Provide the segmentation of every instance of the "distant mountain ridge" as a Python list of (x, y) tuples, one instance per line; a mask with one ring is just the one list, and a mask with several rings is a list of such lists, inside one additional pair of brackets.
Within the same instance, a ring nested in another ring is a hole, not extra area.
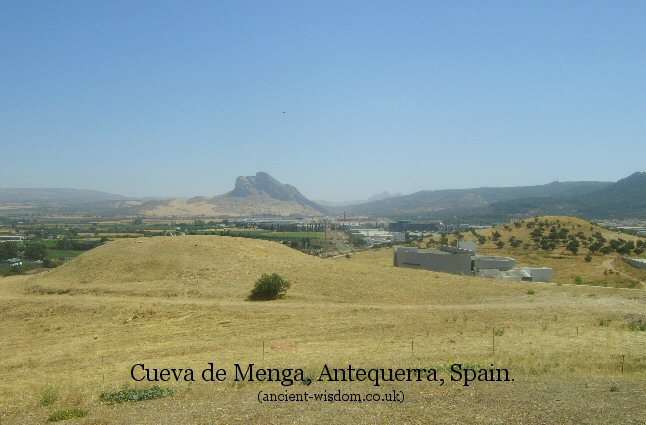
[(637, 172), (625, 178), (596, 190), (583, 193), (562, 193), (548, 198), (534, 197), (515, 199), (492, 203), (491, 207), (497, 214), (517, 215), (540, 214), (562, 214), (579, 215), (591, 219), (627, 218), (646, 217), (646, 172)]
[(511, 187), (485, 187), (469, 189), (453, 189), (429, 191), (421, 191), (411, 194), (374, 201), (348, 207), (347, 211), (351, 214), (359, 215), (390, 216), (411, 215), (451, 209), (463, 209), (484, 207), (496, 202), (525, 198), (548, 197), (559, 195), (573, 196), (587, 193), (604, 188), (612, 184), (611, 182), (582, 181), (584, 182), (554, 182), (543, 185)]
[(108, 201), (120, 201), (130, 199), (124, 196), (94, 190), (61, 188), (0, 188), (0, 203), (23, 204), (31, 204), (35, 203), (42, 204), (77, 204)]
[(380, 200), (392, 198), (396, 197), (401, 196), (401, 193), (391, 193), (387, 191), (385, 191), (378, 194), (372, 195), (372, 196), (368, 198), (367, 202), (377, 201)]
[(325, 207), (346, 207), (346, 206), (362, 204), (373, 201), (395, 197), (401, 196), (401, 193), (390, 193), (384, 190), (384, 192), (370, 196), (367, 200), (359, 200), (340, 202), (335, 202), (319, 200), (313, 201)]
[(142, 214), (160, 216), (241, 216), (245, 215), (260, 216), (266, 215), (281, 216), (295, 215), (318, 216), (325, 214), (326, 209), (302, 195), (296, 187), (288, 184), (283, 184), (265, 172), (259, 172), (254, 176), (239, 176), (236, 180), (233, 190), (223, 195), (209, 197), (177, 198), (166, 201), (155, 201), (147, 202), (135, 208), (137, 213)]

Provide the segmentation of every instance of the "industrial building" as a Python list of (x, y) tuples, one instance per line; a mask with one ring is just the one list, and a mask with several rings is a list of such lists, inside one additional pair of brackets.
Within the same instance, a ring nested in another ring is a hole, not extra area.
[(16, 235), (0, 235), (0, 242), (21, 242), (24, 240), (24, 236)]
[(472, 251), (464, 250), (457, 248), (443, 246), (439, 249), (423, 249), (394, 246), (394, 252), (393, 265), (397, 267), (406, 267), (417, 268), (441, 272), (468, 275), (472, 275)]
[(552, 280), (554, 275), (553, 269), (544, 267), (530, 267), (516, 268), (516, 262), (513, 258), (501, 256), (482, 256), (476, 255), (475, 244), (467, 243), (461, 243), (458, 247), (442, 246), (437, 249), (423, 249), (397, 246), (393, 248), (393, 266), (398, 267), (409, 267), (448, 273), (486, 277), (497, 278), (506, 280), (548, 282)]
[(401, 242), (405, 241), (405, 233), (401, 232), (391, 232), (379, 229), (370, 229), (361, 228), (357, 229), (351, 229), (350, 232), (353, 236), (357, 237), (363, 240), (367, 246), (371, 246), (395, 242)]
[(422, 231), (426, 231), (435, 232), (442, 230), (443, 223), (439, 221), (416, 221), (400, 220), (389, 224), (389, 230), (392, 232)]

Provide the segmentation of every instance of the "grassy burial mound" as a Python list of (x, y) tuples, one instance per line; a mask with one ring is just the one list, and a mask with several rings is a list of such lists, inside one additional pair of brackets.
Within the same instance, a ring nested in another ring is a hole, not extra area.
[[(333, 422), (342, 423), (408, 422), (413, 423), (634, 423), (642, 418), (646, 367), (646, 332), (639, 327), (646, 304), (646, 294), (641, 290), (508, 282), (393, 267), (391, 249), (363, 252), (350, 258), (318, 259), (272, 242), (239, 238), (197, 236), (116, 241), (86, 253), (55, 270), (33, 276), (17, 276), (0, 280), (0, 300), (4, 337), (12, 343), (0, 345), (0, 423), (42, 423), (59, 412), (85, 412), (75, 423), (164, 423)], [(429, 381), (382, 382), (318, 380), (325, 364), (334, 369), (432, 369), (447, 382)], [(393, 390), (405, 394), (405, 402), (258, 402), (259, 391), (271, 394), (390, 394)], [(277, 273), (293, 283), (285, 297), (270, 301), (246, 301), (250, 290), (262, 273)], [(236, 379), (235, 363), (244, 370), (253, 362), (254, 367), (280, 370), (301, 369), (312, 385), (297, 381), (290, 385), (263, 377)], [(451, 381), (453, 363), (476, 369), (505, 368), (513, 382)], [(228, 373), (222, 382), (202, 381), (200, 373), (211, 362)], [(130, 373), (137, 364), (136, 379), (170, 368), (179, 373), (179, 383), (170, 370), (165, 381), (135, 381)], [(194, 383), (184, 380), (186, 369), (196, 370)], [(112, 395), (127, 394), (123, 402), (110, 402)]]
[[(234, 301), (244, 300), (254, 283), (263, 273), (276, 273), (295, 283), (289, 294), (291, 300), (308, 303), (327, 301), (331, 302), (350, 303), (360, 300), (364, 302), (424, 303), (428, 289), (422, 282), (437, 282), (441, 275), (442, 282), (451, 282), (457, 288), (470, 289), (468, 282), (458, 277), (429, 272), (423, 275), (393, 268), (390, 250), (363, 253), (348, 260), (341, 258), (326, 260), (311, 256), (274, 242), (243, 238), (212, 236), (184, 236), (116, 240), (89, 252), (52, 271), (34, 276), (25, 286), (27, 292), (38, 294), (89, 294), (154, 296), (176, 298), (205, 298)], [(482, 287), (482, 295), (493, 294), (495, 289)], [(452, 297), (462, 298), (458, 290)], [(523, 288), (516, 288), (517, 293), (523, 293)]]
[(184, 237), (161, 237), (117, 240), (96, 249), (48, 273), (36, 276), (27, 287), (47, 293), (105, 293), (171, 297), (182, 296), (216, 296), (222, 299), (234, 299), (242, 297), (249, 291), (243, 286), (264, 272), (275, 269), (292, 276), (297, 267), (313, 267), (320, 260), (279, 244), (258, 240), (210, 236), (188, 236)]

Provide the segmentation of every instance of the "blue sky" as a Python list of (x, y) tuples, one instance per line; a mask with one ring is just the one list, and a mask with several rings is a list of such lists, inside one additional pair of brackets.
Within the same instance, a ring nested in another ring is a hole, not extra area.
[(0, 187), (66, 187), (94, 189), (134, 196), (185, 196), (221, 194), (231, 189), (237, 176), (267, 171), (279, 180), (296, 185), (307, 197), (332, 201), (363, 199), (385, 190), (406, 193), (427, 189), (541, 184), (556, 180), (616, 180), (646, 167), (646, 1), (502, 1), (383, 2), (377, 1), (202, 1), (5, 1), (0, 1)]

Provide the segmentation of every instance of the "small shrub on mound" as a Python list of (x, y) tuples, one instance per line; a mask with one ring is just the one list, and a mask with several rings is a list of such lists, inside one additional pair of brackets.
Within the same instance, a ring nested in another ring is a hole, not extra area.
[(158, 386), (154, 386), (149, 388), (128, 389), (128, 388), (118, 391), (109, 391), (103, 392), (100, 396), (100, 400), (111, 404), (154, 399), (172, 396), (175, 392), (175, 390), (171, 388), (162, 388)]
[(269, 275), (264, 273), (256, 282), (248, 297), (249, 300), (273, 300), (282, 297), (290, 287), (291, 283), (287, 281), (279, 275), (275, 273)]
[(60, 409), (52, 413), (48, 418), (48, 422), (53, 422), (64, 421), (70, 419), (79, 418), (87, 416), (89, 410), (74, 408), (69, 409)]
[(54, 404), (58, 398), (58, 395), (53, 389), (49, 388), (42, 393), (40, 403), (41, 406), (49, 406)]

